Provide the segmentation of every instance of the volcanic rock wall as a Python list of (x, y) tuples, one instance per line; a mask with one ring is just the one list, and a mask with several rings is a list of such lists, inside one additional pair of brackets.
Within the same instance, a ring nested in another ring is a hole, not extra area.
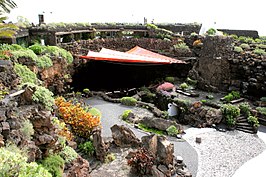
[[(215, 91), (222, 91), (237, 90), (250, 95), (261, 96), (265, 95), (266, 76), (265, 67), (265, 63), (266, 59), (262, 57), (258, 58), (252, 55), (246, 56), (236, 55), (233, 51), (233, 38), (222, 36), (212, 36), (200, 37), (203, 44), (200, 48), (193, 47), (193, 43), (194, 37), (186, 36), (185, 41), (192, 51), (191, 57), (196, 58), (196, 62), (192, 69), (189, 67), (185, 69), (191, 69), (188, 76), (194, 79), (198, 80), (198, 87), (204, 90)], [(100, 39), (87, 41), (83, 41), (66, 44), (62, 44), (62, 47), (70, 51), (74, 54), (81, 55), (79, 54), (86, 55), (89, 50), (98, 51), (103, 47), (120, 51), (126, 51), (136, 46), (137, 45), (152, 51), (167, 55), (167, 56), (179, 58), (184, 56), (171, 49), (176, 41), (170, 41), (158, 39), (142, 38), (139, 39), (135, 38), (128, 39), (118, 38), (113, 39)], [(188, 73), (184, 71), (183, 73)]]

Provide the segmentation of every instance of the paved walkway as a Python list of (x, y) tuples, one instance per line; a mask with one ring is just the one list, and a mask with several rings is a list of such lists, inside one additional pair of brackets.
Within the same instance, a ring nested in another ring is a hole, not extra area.
[[(266, 159), (266, 150), (261, 153), (261, 154), (254, 158), (250, 160), (243, 165), (237, 170), (233, 176), (234, 177), (265, 177), (266, 175), (265, 169)], [(263, 140), (266, 144), (266, 127), (264, 126), (260, 126), (258, 134), (259, 138)]]
[[(90, 98), (86, 100), (88, 104), (100, 110), (102, 114), (102, 135), (106, 137), (111, 137), (111, 132), (110, 127), (111, 127), (115, 124), (128, 126), (134, 132), (139, 139), (143, 136), (147, 135), (148, 134), (140, 130), (134, 128), (124, 123), (119, 117), (124, 111), (130, 109), (134, 112), (134, 110), (139, 111), (140, 108), (135, 109), (137, 108), (132, 107), (124, 106), (120, 104), (110, 103), (103, 100), (99, 98)], [(175, 148), (174, 151), (175, 156), (182, 156), (184, 160), (185, 163), (192, 174), (194, 176), (196, 176), (197, 172), (198, 164), (198, 157), (197, 153), (193, 147), (188, 143), (185, 141), (177, 141), (171, 138), (171, 142), (173, 143)], [(188, 136), (188, 132), (187, 135), (185, 136)]]

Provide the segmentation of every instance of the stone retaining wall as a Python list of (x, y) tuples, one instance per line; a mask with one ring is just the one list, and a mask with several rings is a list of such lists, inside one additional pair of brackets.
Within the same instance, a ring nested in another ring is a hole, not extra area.
[(240, 36), (251, 37), (255, 39), (255, 38), (259, 38), (258, 31), (252, 30), (239, 30), (223, 29), (218, 29), (218, 30), (223, 32), (229, 34), (229, 35), (234, 34), (238, 36)]
[(242, 93), (256, 96), (261, 97), (266, 95), (266, 59), (262, 59), (250, 58), (248, 59), (240, 58), (238, 59), (231, 59), (229, 60), (230, 68), (230, 82), (231, 90), (240, 90)]
[(171, 47), (175, 44), (173, 42), (159, 39), (145, 38), (128, 38), (130, 39), (124, 38), (109, 38), (105, 39), (87, 40), (84, 40), (77, 42), (61, 44), (61, 46), (74, 54), (81, 54), (86, 55), (88, 51), (89, 50), (96, 51), (100, 51), (102, 47), (115, 50), (124, 52), (129, 50), (136, 46), (136, 45), (152, 51), (164, 51), (169, 52)]

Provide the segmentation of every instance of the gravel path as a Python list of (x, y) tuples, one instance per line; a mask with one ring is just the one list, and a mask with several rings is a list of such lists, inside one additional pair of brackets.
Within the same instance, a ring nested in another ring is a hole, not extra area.
[[(186, 140), (198, 151), (199, 164), (198, 168), (197, 177), (232, 177), (236, 170), (246, 162), (251, 159), (263, 152), (266, 147), (263, 141), (259, 139), (257, 135), (253, 135), (238, 131), (222, 132), (214, 131), (204, 133), (193, 136)], [(200, 144), (195, 143), (195, 137), (197, 136), (202, 138), (202, 143)]]
[[(102, 135), (106, 137), (111, 137), (111, 132), (110, 127), (111, 127), (115, 124), (128, 126), (134, 132), (139, 139), (143, 136), (147, 135), (147, 133), (132, 127), (123, 122), (119, 117), (123, 112), (124, 111), (130, 109), (134, 112), (136, 111), (144, 116), (145, 115), (153, 115), (145, 109), (134, 107), (132, 107), (124, 106), (120, 104), (110, 103), (103, 100), (99, 98), (90, 98), (85, 100), (88, 104), (100, 110), (102, 114), (102, 121), (101, 119), (103, 129), (102, 130)], [(195, 177), (197, 173), (198, 163), (198, 157), (197, 153), (191, 145), (185, 141), (176, 141), (172, 139), (171, 138), (171, 142), (174, 144), (175, 150), (175, 156), (182, 156), (184, 160), (184, 162), (194, 177)]]

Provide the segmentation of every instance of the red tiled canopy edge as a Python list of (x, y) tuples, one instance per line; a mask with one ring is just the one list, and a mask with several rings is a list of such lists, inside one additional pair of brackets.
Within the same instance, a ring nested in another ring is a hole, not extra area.
[(113, 62), (130, 63), (136, 63), (165, 64), (173, 64), (173, 63), (177, 64), (181, 63), (185, 63), (184, 61), (172, 58), (155, 53), (137, 46), (126, 52), (121, 52), (104, 48), (102, 48), (100, 52), (97, 52), (89, 51), (87, 55), (85, 56), (81, 56), (78, 58), (92, 60), (109, 61)]

